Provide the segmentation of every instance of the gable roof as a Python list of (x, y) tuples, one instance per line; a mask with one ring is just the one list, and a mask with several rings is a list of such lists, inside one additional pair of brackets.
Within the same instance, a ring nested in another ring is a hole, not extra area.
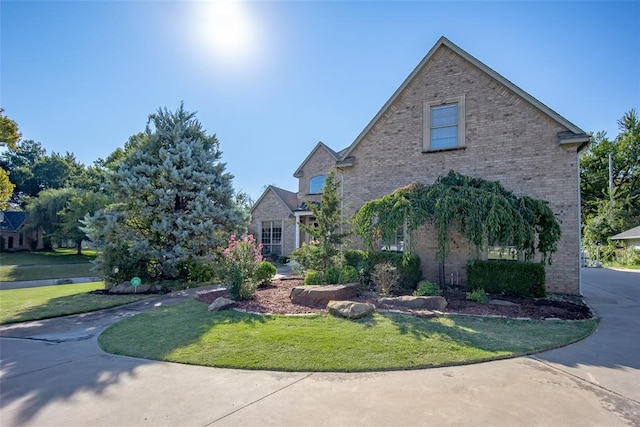
[(0, 231), (10, 231), (14, 232), (19, 230), (26, 220), (28, 216), (28, 212), (15, 212), (12, 211), (8, 212), (2, 212), (2, 220), (0, 223)]
[(443, 36), (436, 43), (422, 60), (404, 81), (349, 147), (341, 152), (341, 160), (346, 160), (350, 154), (363, 139), (412, 81), (422, 70), (430, 60), (438, 49), (444, 46), (448, 48), (512, 91), (551, 118), (571, 131), (570, 135), (559, 135), (560, 142), (571, 143), (581, 143), (579, 151), (590, 141), (590, 137), (581, 129), (554, 111), (483, 63), (478, 60)]
[(632, 228), (616, 235), (610, 238), (613, 240), (637, 239), (640, 239), (640, 226), (639, 226)]
[(301, 164), (296, 170), (293, 175), (293, 176), (297, 178), (301, 176), (303, 166), (305, 165), (316, 152), (318, 150), (322, 148), (326, 150), (334, 159), (336, 161), (340, 160), (341, 156), (322, 142), (320, 140), (314, 148)]
[(270, 185), (267, 188), (256, 202), (251, 209), (251, 213), (258, 206), (263, 199), (269, 192), (273, 192), (280, 201), (292, 212), (297, 209), (299, 201), (296, 193), (277, 187)]

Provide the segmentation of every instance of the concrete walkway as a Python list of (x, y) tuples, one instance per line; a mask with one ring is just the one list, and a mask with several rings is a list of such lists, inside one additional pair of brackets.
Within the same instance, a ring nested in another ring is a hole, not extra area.
[(391, 426), (422, 425), (471, 425), (475, 426), (554, 425), (597, 426), (640, 425), (638, 322), (640, 318), (640, 274), (598, 269), (583, 270), (585, 286), (583, 290), (589, 302), (603, 318), (598, 330), (580, 343), (534, 356), (465, 366), (410, 371), (350, 374), (243, 371), (190, 366), (109, 355), (97, 347), (97, 336), (111, 322), (136, 313), (179, 301), (190, 296), (186, 294), (168, 299), (154, 299), (141, 304), (94, 314), (0, 327), (0, 354), (0, 426), (59, 426), (81, 425), (104, 426), (193, 426), (380, 425)]

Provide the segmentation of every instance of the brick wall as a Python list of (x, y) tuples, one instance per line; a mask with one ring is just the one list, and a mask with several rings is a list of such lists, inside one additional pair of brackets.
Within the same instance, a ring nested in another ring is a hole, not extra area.
[[(351, 153), (356, 158), (353, 167), (344, 169), (344, 194), (347, 201), (346, 212), (350, 216), (367, 201), (380, 197), (408, 184), (416, 182), (432, 184), (437, 177), (454, 170), (462, 174), (500, 182), (507, 189), (520, 196), (524, 195), (547, 200), (561, 224), (562, 236), (551, 266), (546, 266), (548, 291), (575, 294), (579, 293), (578, 256), (579, 252), (578, 217), (578, 159), (575, 148), (559, 147), (557, 133), (566, 129), (510, 90), (456, 54), (442, 45)], [(465, 148), (451, 151), (423, 152), (423, 103), (461, 95), (465, 96), (465, 121), (466, 125)], [(432, 230), (421, 228), (411, 240), (422, 260), (424, 274), (431, 280), (439, 276), (435, 259), (435, 236)], [(466, 282), (466, 263), (471, 249), (465, 239), (454, 234), (451, 254), (446, 263), (446, 274), (459, 273), (462, 283)], [(300, 183), (301, 192), (309, 177), (305, 168), (305, 176)]]
[(321, 196), (320, 194), (309, 194), (309, 180), (314, 177), (320, 175), (326, 175), (331, 168), (335, 165), (337, 159), (324, 148), (320, 146), (312, 155), (303, 166), (299, 178), (298, 199), (302, 201), (307, 201), (307, 200), (316, 202), (320, 200)]
[(252, 220), (248, 231), (253, 234), (258, 242), (261, 243), (262, 221), (281, 220), (283, 223), (283, 255), (289, 255), (295, 247), (295, 220), (289, 209), (273, 191), (268, 191), (257, 206), (256, 205), (252, 213)]

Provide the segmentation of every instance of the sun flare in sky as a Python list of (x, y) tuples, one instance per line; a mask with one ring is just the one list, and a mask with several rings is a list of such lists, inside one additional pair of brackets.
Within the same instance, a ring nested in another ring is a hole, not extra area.
[(218, 61), (230, 65), (247, 62), (256, 53), (257, 33), (257, 24), (251, 15), (246, 3), (238, 0), (210, 0), (208, 1), (194, 3), (193, 16), (194, 25), (193, 29), (197, 42), (207, 55), (211, 55)]

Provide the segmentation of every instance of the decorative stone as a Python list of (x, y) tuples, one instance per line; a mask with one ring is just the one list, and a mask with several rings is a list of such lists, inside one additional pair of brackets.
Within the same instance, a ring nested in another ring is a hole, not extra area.
[(144, 293), (150, 291), (151, 287), (149, 284), (144, 284), (134, 287), (128, 281), (123, 283), (113, 286), (109, 289), (109, 292), (115, 294), (123, 294)]
[(227, 288), (222, 287), (216, 289), (197, 292), (196, 296), (196, 300), (208, 303), (212, 302), (216, 299), (220, 297), (231, 298), (231, 294)]
[(329, 301), (334, 300), (348, 300), (356, 296), (359, 288), (359, 283), (351, 283), (353, 284), (335, 285), (322, 285), (316, 286), (310, 285), (293, 287), (290, 296), (292, 303), (309, 307), (326, 306)]
[(490, 306), (491, 305), (508, 306), (519, 306), (519, 304), (509, 301), (497, 299), (493, 299), (489, 301)]
[(375, 308), (374, 304), (349, 301), (332, 301), (334, 300), (328, 302), (327, 307), (329, 313), (333, 315), (350, 319), (358, 319), (369, 315), (374, 312)]
[(235, 301), (231, 299), (223, 297), (219, 297), (213, 302), (208, 306), (208, 311), (212, 312), (229, 309), (235, 305)]
[(413, 309), (417, 309), (436, 310), (441, 311), (445, 309), (448, 303), (444, 297), (440, 296), (403, 296), (399, 297), (380, 298), (379, 302), (388, 305)]

